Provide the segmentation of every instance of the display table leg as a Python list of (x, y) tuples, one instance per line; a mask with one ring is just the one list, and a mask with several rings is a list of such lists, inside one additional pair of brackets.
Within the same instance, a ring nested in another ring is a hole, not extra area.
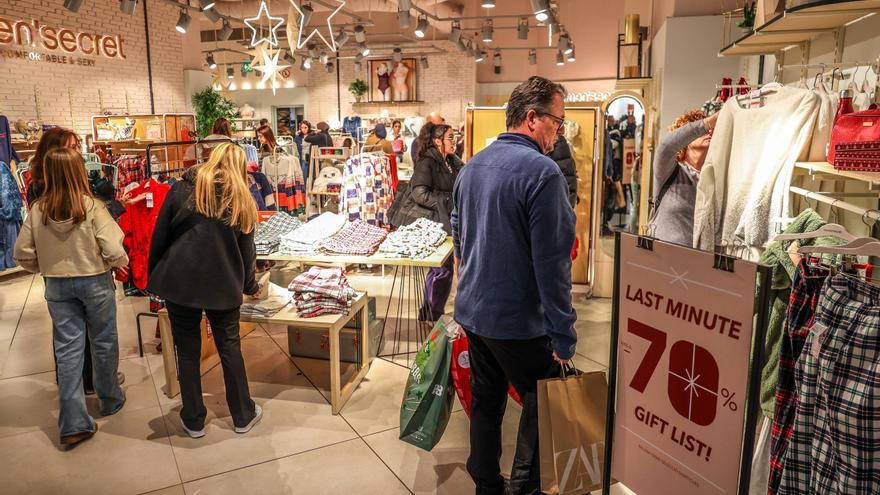
[[(430, 324), (419, 320), (419, 311), (424, 301), (423, 294), (426, 277), (426, 269), (422, 267), (396, 266), (393, 280), (385, 315), (386, 328), (380, 341), (380, 358), (397, 365), (409, 368), (416, 353), (430, 332)], [(389, 325), (391, 325), (393, 337), (390, 341), (391, 347), (390, 352), (382, 352), (386, 334), (389, 334)], [(406, 364), (401, 363), (396, 359), (405, 356)], [(394, 323), (390, 324), (389, 315), (395, 316)], [(392, 313), (392, 305), (396, 309)]]

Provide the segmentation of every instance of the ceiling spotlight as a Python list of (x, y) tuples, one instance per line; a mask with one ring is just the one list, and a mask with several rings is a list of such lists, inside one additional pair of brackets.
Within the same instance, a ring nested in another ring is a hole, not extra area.
[(68, 10), (72, 12), (77, 13), (80, 9), (83, 3), (83, 0), (65, 0), (63, 6)]
[(213, 0), (200, 0), (200, 7), (202, 11), (206, 11), (211, 9), (215, 7), (217, 1)]
[(234, 79), (234, 71), (233, 67), (229, 66), (231, 67), (227, 67), (227, 78), (230, 79)]
[(574, 47), (572, 44), (572, 48), (568, 55), (567, 61), (570, 62), (574, 62), (577, 60), (576, 59)]
[(396, 46), (393, 50), (392, 58), (394, 63), (397, 63), (401, 61), (402, 57), (402, 52), (400, 48)]
[(369, 47), (364, 43), (359, 43), (358, 48), (360, 52), (364, 57), (369, 56), (369, 55), (371, 51)]
[(427, 17), (420, 17), (415, 30), (414, 34), (419, 38), (425, 38), (428, 28), (428, 22)]
[(492, 42), (493, 38), (493, 31), (494, 31), (492, 19), (487, 19), (482, 28), (482, 40), (487, 43)]
[(301, 61), (301, 65), (300, 69), (304, 71), (312, 69), (311, 68), (311, 61), (312, 61), (311, 57), (303, 57)]
[[(210, 9), (206, 10), (201, 10), (202, 13), (209, 22), (214, 23), (219, 20), (221, 16), (216, 9)], [(122, 1), (125, 2), (125, 0)]]
[(532, 9), (536, 19), (540, 22), (543, 22), (549, 19), (549, 5), (548, 0), (530, 0)]
[(568, 34), (563, 32), (559, 37), (559, 49), (562, 53), (567, 55), (572, 51), (572, 47), (570, 38)]
[(213, 53), (208, 53), (207, 57), (206, 58), (206, 62), (209, 68), (213, 70), (217, 67), (217, 65), (214, 59)]
[(360, 73), (362, 70), (362, 65), (360, 61), (355, 61), (354, 65), (354, 69), (356, 73)]
[(229, 23), (228, 19), (224, 19), (223, 24), (221, 28), (218, 33), (218, 39), (222, 41), (227, 41), (231, 36), (233, 32), (233, 29)]
[(302, 26), (307, 27), (314, 12), (313, 8), (310, 3), (302, 5), (301, 9), (302, 15)]
[(529, 52), (528, 58), (530, 66), (531, 65), (536, 65), (537, 63), (537, 59), (536, 50), (532, 48)]
[(479, 51), (475, 56), (475, 61), (478, 63), (483, 63), (487, 57), (487, 53), (484, 51)]
[(338, 47), (342, 47), (349, 41), (350, 37), (347, 31), (343, 30), (345, 29), (341, 27), (339, 33), (336, 38), (336, 43)]
[(422, 69), (428, 69), (429, 67), (429, 65), (428, 58), (424, 56), (422, 58), (421, 56), (420, 62)]
[(325, 65), (327, 73), (332, 73), (335, 67), (333, 63), (331, 62), (330, 62)]
[(321, 64), (327, 65), (329, 61), (329, 57), (326, 51), (322, 51), (319, 59)]
[(556, 63), (557, 66), (563, 66), (565, 62), (564, 60), (564, 56), (561, 50), (557, 52)]
[(517, 29), (517, 35), (518, 39), (523, 40), (528, 39), (529, 29), (529, 23), (528, 18), (524, 17), (519, 20), (519, 23)]
[(467, 51), (467, 46), (466, 42), (463, 38), (459, 38), (456, 45), (459, 51), (459, 52), (464, 53)]
[(461, 38), (461, 27), (459, 22), (453, 21), (450, 33), (449, 40), (453, 43), (458, 43)]
[(364, 43), (366, 40), (366, 33), (363, 25), (358, 25), (354, 27), (355, 40), (359, 43)]
[(399, 28), (402, 29), (409, 29), (411, 25), (410, 15), (408, 10), (399, 9), (397, 13)]
[(496, 0), (482, 0), (481, 3), (481, 7), (484, 8), (495, 8), (496, 4)]
[(318, 53), (316, 48), (316, 44), (312, 43), (308, 45), (307, 46), (308, 53), (310, 58), (316, 58), (318, 57)]
[(411, 0), (399, 0), (398, 3), (398, 9), (400, 10), (404, 10), (408, 11), (412, 8), (412, 4)]
[(181, 33), (186, 33), (189, 24), (191, 20), (191, 17), (188, 13), (186, 9), (181, 9), (178, 21), (176, 25), (176, 30)]
[(120, 11), (127, 15), (133, 15), (135, 11), (137, 4), (137, 0), (120, 0)]

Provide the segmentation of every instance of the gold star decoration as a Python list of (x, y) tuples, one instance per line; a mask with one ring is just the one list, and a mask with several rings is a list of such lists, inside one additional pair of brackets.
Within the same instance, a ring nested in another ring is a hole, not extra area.
[[(284, 24), (284, 17), (274, 17), (269, 12), (265, 0), (261, 0), (260, 7), (257, 16), (244, 19), (246, 26), (251, 29), (252, 33), (251, 47), (255, 47), (264, 43), (267, 43), (273, 47), (278, 45), (276, 30)], [(268, 22), (269, 26), (268, 36), (262, 35), (262, 20), (264, 15)]]
[(280, 50), (267, 49), (264, 45), (259, 48), (262, 61), (259, 65), (252, 65), (252, 69), (263, 73), (261, 84), (271, 79), (271, 85), (273, 94), (275, 94), (277, 79), (281, 70), (291, 66), (284, 64), (279, 64)]
[(299, 21), (298, 40), (296, 46), (297, 49), (301, 49), (316, 35), (334, 52), (338, 51), (331, 22), (333, 17), (341, 10), (343, 9), (346, 3), (345, 0), (331, 0), (339, 4), (335, 10), (327, 17), (326, 21), (329, 35), (326, 37), (316, 28), (311, 31), (305, 38), (303, 38), (305, 29), (305, 17), (296, 0), (289, 0), (293, 9), (299, 14)]

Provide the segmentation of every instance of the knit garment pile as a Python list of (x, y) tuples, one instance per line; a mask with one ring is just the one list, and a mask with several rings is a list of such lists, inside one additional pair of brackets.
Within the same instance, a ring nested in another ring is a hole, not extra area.
[(309, 271), (301, 274), (292, 281), (288, 288), (294, 295), (294, 300), (300, 317), (309, 318), (324, 315), (332, 315), (347, 314), (350, 310), (356, 293), (347, 280), (345, 270), (341, 268), (328, 268), (312, 267)]
[(434, 253), (438, 247), (445, 241), (447, 235), (441, 224), (424, 218), (420, 218), (411, 224), (400, 228), (396, 231), (389, 234), (380, 246), (379, 251), (383, 255), (391, 257), (418, 259), (427, 257)]
[(363, 221), (359, 220), (346, 224), (344, 228), (322, 244), (321, 250), (327, 254), (338, 255), (368, 256), (374, 253), (385, 239), (387, 235), (387, 231)]
[(276, 250), (280, 244), (282, 236), (283, 236), (301, 227), (302, 223), (294, 217), (286, 213), (277, 213), (258, 226), (254, 239), (256, 247), (256, 253), (259, 255), (265, 255), (270, 254)]
[(322, 243), (342, 229), (346, 221), (345, 216), (327, 212), (308, 222), (297, 229), (282, 236), (279, 248), (280, 254), (293, 256), (302, 255), (315, 255)]

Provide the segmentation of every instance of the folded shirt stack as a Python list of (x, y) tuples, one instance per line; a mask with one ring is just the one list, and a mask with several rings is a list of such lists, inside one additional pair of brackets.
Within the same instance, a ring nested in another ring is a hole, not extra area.
[(347, 280), (344, 268), (328, 268), (312, 267), (309, 271), (298, 275), (290, 284), (288, 289), (294, 293), (294, 300), (300, 317), (307, 318), (330, 314), (344, 314), (348, 313), (356, 293)]
[(246, 302), (242, 304), (240, 311), (241, 315), (255, 317), (263, 317), (267, 318), (275, 315), (290, 303), (290, 299), (289, 294), (285, 295), (274, 295), (262, 300), (251, 302)]
[(367, 223), (363, 221), (358, 220), (348, 224), (340, 231), (324, 242), (321, 246), (322, 251), (328, 254), (343, 255), (368, 256), (374, 253), (379, 246), (387, 236), (387, 231), (379, 227)]
[(326, 212), (297, 229), (282, 236), (279, 248), (280, 253), (284, 255), (308, 255), (315, 254), (323, 242), (341, 230), (345, 224), (346, 220), (342, 215)]
[(424, 218), (420, 218), (411, 224), (400, 228), (396, 231), (388, 234), (384, 242), (380, 245), (379, 252), (384, 255), (391, 257), (418, 259), (429, 256), (435, 252), (438, 246), (448, 237), (441, 224)]
[(258, 226), (254, 238), (257, 255), (265, 255), (270, 254), (277, 249), (281, 241), (281, 237), (299, 228), (302, 224), (298, 219), (284, 212), (280, 212), (275, 214), (266, 221)]

